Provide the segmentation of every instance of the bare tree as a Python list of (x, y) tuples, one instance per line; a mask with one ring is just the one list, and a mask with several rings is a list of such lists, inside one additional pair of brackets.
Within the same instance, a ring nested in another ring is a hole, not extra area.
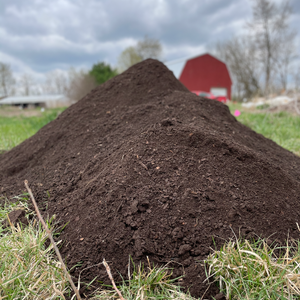
[(144, 60), (149, 58), (158, 59), (161, 57), (162, 53), (162, 46), (159, 40), (157, 39), (152, 39), (147, 36), (145, 36), (145, 38), (137, 43), (136, 50), (137, 54)]
[(21, 76), (20, 83), (23, 89), (23, 95), (27, 96), (32, 94), (33, 92), (34, 79), (32, 75), (27, 73), (25, 73)]
[(46, 74), (46, 78), (45, 82), (43, 86), (44, 93), (51, 94), (64, 94), (67, 92), (68, 88), (68, 78), (66, 74), (62, 71), (58, 70), (54, 70)]
[(259, 71), (257, 67), (257, 51), (254, 41), (249, 37), (236, 37), (232, 39), (224, 42), (220, 42), (216, 45), (215, 50), (216, 56), (222, 60), (226, 63), (231, 75), (234, 85), (234, 93), (238, 100), (241, 100), (245, 98), (250, 98), (255, 95), (259, 93), (260, 89), (259, 78)]
[[(248, 24), (251, 33), (255, 39), (255, 41), (259, 50), (260, 63), (262, 64), (264, 73), (264, 91), (267, 95), (270, 91), (271, 80), (274, 80), (274, 72), (277, 65), (277, 68), (280, 60), (280, 55), (282, 55), (282, 50), (287, 44), (291, 45), (292, 40), (288, 26), (288, 19), (291, 13), (291, 8), (289, 0), (284, 0), (280, 6), (270, 0), (253, 0), (253, 20)], [(289, 64), (289, 58), (284, 63), (286, 68)]]
[(14, 90), (15, 80), (10, 66), (11, 65), (0, 62), (0, 93), (2, 96), (6, 96), (14, 94)]
[(299, 93), (300, 91), (300, 65), (297, 65), (293, 73), (294, 88), (295, 92)]
[(118, 59), (118, 68), (120, 72), (122, 72), (127, 69), (131, 66), (148, 58), (151, 58), (158, 59), (161, 57), (162, 53), (162, 47), (160, 41), (156, 39), (152, 39), (146, 36), (145, 37), (145, 38), (137, 43), (137, 45), (133, 47), (133, 46), (126, 48), (120, 55)]
[(93, 89), (97, 86), (97, 83), (94, 77), (93, 77), (83, 70), (77, 71), (73, 68), (72, 67), (69, 71), (69, 85), (66, 94), (71, 100), (76, 101), (80, 100), (82, 98)]
[(295, 32), (291, 32), (285, 36), (285, 42), (283, 43), (282, 44), (278, 50), (278, 53), (277, 58), (275, 62), (275, 70), (277, 74), (279, 83), (280, 83), (282, 89), (286, 91), (287, 90), (288, 76), (291, 72), (290, 68), (291, 66), (292, 61), (297, 57), (295, 43), (294, 44), (295, 36)]

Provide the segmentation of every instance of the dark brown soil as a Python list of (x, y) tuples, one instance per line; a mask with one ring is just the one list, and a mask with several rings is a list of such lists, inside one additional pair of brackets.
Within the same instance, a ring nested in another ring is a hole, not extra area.
[[(0, 156), (0, 190), (2, 194), (15, 195), (24, 189), (23, 180), (27, 179), (45, 216), (55, 214), (63, 224), (69, 222), (60, 237), (64, 242), (62, 252), (70, 267), (81, 261), (81, 267), (74, 268), (73, 275), (77, 277), (81, 270), (90, 267), (81, 273), (81, 280), (89, 281), (97, 275), (99, 280), (109, 283), (103, 266), (91, 267), (105, 258), (109, 263), (115, 277), (120, 273), (126, 278), (129, 254), (137, 262), (148, 256), (151, 262), (163, 264), (171, 261), (176, 276), (186, 274), (181, 282), (195, 296), (201, 296), (206, 289), (204, 270), (202, 262), (214, 246), (212, 236), (218, 247), (235, 232), (250, 238), (256, 235), (283, 242), (288, 236), (299, 238), (296, 222), (300, 223), (300, 158), (241, 124), (231, 115), (227, 106), (219, 102), (200, 98), (187, 90), (162, 63), (154, 60), (146, 60), (95, 89), (83, 99), (63, 112), (57, 119), (43, 128), (35, 135), (10, 151)], [(219, 292), (213, 288), (206, 293), (213, 297)]]

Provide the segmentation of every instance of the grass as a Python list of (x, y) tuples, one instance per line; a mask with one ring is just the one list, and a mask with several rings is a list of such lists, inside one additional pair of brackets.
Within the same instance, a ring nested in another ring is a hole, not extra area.
[[(133, 263), (133, 271), (130, 275), (130, 261), (129, 264), (128, 273), (129, 280), (123, 280), (123, 284), (118, 287), (123, 297), (127, 300), (145, 300), (166, 299), (189, 300), (193, 300), (193, 297), (180, 291), (180, 287), (174, 284), (174, 281), (179, 279), (171, 279), (171, 270), (166, 266), (159, 267), (153, 266), (151, 267), (149, 260), (147, 269), (141, 263), (137, 268)], [(120, 299), (116, 291), (105, 289), (95, 293), (96, 294), (90, 299), (97, 300), (95, 299), (105, 300)]]
[(272, 113), (266, 112), (262, 112), (258, 110), (248, 110), (244, 108), (239, 104), (230, 104), (229, 107), (231, 112), (234, 113), (235, 110), (239, 110), (241, 112), (240, 116), (236, 117), (238, 121), (249, 127), (253, 130), (274, 141), (281, 146), (293, 152), (298, 155), (300, 155), (300, 116), (294, 116), (286, 112)]
[(2, 222), (7, 219), (7, 215), (12, 211), (18, 209), (22, 209), (26, 211), (27, 217), (32, 213), (28, 208), (26, 195), (22, 195), (14, 198), (12, 202), (2, 198), (1, 202), (5, 201), (4, 205), (0, 206), (0, 299), (12, 300), (15, 299), (28, 299), (32, 300), (37, 299), (64, 299), (63, 294), (67, 292), (68, 286), (66, 279), (58, 261), (53, 256), (52, 246), (46, 246), (47, 234), (35, 221), (29, 221), (29, 225), (23, 227), (18, 224), (16, 225), (11, 224), (5, 229)]
[(9, 150), (19, 144), (26, 139), (33, 135), (42, 127), (48, 123), (56, 118), (65, 108), (47, 109), (42, 113), (39, 114), (39, 111), (37, 109), (34, 111), (40, 115), (36, 116), (25, 116), (20, 110), (20, 115), (16, 116), (5, 116), (5, 113), (10, 114), (9, 108), (0, 106), (0, 111), (2, 112), (0, 116), (0, 153)]
[[(283, 300), (300, 299), (300, 252), (299, 243), (288, 244), (284, 247), (274, 246), (268, 246), (264, 240), (259, 240), (255, 242), (250, 242), (247, 240), (231, 240), (224, 245), (219, 251), (215, 251), (207, 258), (206, 263), (208, 266), (207, 277), (213, 277), (219, 283), (220, 289), (226, 295), (227, 299), (237, 299), (241, 300), (245, 299), (279, 299)], [(279, 252), (282, 256), (276, 256)]]

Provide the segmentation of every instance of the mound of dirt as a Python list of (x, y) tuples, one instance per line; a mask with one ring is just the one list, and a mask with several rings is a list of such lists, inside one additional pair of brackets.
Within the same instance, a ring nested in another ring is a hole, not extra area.
[[(227, 106), (219, 102), (201, 98), (189, 92), (162, 63), (150, 59), (136, 65), (97, 88), (80, 101), (66, 110), (55, 120), (43, 128), (35, 135), (10, 151), (0, 156), (0, 189), (2, 194), (15, 195), (24, 189), (23, 181), (27, 179), (45, 216), (55, 214), (63, 224), (69, 222), (59, 238), (64, 240), (62, 252), (70, 267), (81, 261), (81, 266), (72, 270), (75, 277), (83, 270), (80, 280), (89, 281), (98, 275), (98, 280), (109, 283), (103, 266), (94, 266), (106, 258), (117, 279), (119, 271), (126, 278), (129, 254), (135, 262), (145, 261), (147, 255), (153, 263), (164, 264), (171, 261), (175, 276), (186, 275), (180, 283), (195, 296), (201, 296), (208, 286), (202, 282), (205, 278), (202, 261), (214, 246), (212, 236), (218, 247), (235, 232), (250, 238), (256, 235), (284, 241), (288, 236), (299, 238), (296, 222), (300, 223), (300, 158), (241, 124), (231, 115)], [(213, 296), (218, 292), (212, 288), (207, 294)]]

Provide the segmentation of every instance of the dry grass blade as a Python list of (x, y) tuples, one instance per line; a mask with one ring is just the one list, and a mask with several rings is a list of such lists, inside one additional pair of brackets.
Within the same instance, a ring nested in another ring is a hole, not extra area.
[(104, 258), (103, 260), (103, 264), (105, 267), (108, 275), (112, 283), (113, 287), (118, 294), (121, 300), (125, 300), (122, 295), (121, 293), (116, 286), (114, 280), (112, 276), (111, 271), (109, 266), (105, 260)]
[(1, 205), (0, 210), (0, 299), (14, 300), (15, 299), (29, 299), (34, 300), (43, 299), (47, 300), (54, 299), (63, 299), (62, 295), (66, 290), (67, 280), (61, 267), (59, 262), (53, 258), (51, 246), (45, 247), (47, 235), (41, 226), (36, 226), (35, 222), (31, 222), (23, 228), (22, 226), (15, 226), (12, 224), (3, 231), (1, 225), (2, 221), (12, 207), (3, 208)]
[(48, 228), (46, 224), (41, 215), (34, 197), (32, 192), (28, 185), (28, 181), (26, 180), (24, 181), (25, 185), (25, 186), (29, 194), (35, 208), (35, 210), (39, 219), (43, 226), (53, 246), (60, 262), (62, 267), (69, 282), (76, 295), (77, 299), (77, 300), (81, 300), (81, 297), (70, 275), (67, 270), (59, 251), (53, 238), (52, 235), (51, 231)]
[[(299, 244), (294, 245), (288, 244), (284, 247), (269, 247), (265, 241), (261, 240), (251, 243), (246, 240), (242, 241), (237, 239), (235, 242), (230, 241), (223, 246), (220, 251), (214, 251), (208, 258), (206, 262), (209, 266), (207, 273), (208, 277), (214, 277), (216, 281), (219, 281), (220, 287), (226, 293), (227, 299), (284, 299), (288, 300), (293, 299), (298, 299), (300, 295), (300, 249)], [(280, 258), (275, 255), (276, 252), (281, 253)]]

